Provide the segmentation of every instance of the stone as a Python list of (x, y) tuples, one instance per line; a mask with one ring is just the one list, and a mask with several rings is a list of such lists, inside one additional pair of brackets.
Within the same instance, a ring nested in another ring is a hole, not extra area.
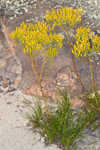
[(5, 88), (7, 88), (9, 86), (10, 82), (9, 78), (8, 80), (4, 80), (2, 83), (2, 87)]
[(13, 92), (17, 89), (15, 87), (11, 86), (10, 86), (8, 90), (8, 92)]
[(13, 104), (9, 101), (7, 102), (5, 103), (7, 104)]
[(11, 20), (12, 20), (15, 18), (13, 17), (8, 18)]

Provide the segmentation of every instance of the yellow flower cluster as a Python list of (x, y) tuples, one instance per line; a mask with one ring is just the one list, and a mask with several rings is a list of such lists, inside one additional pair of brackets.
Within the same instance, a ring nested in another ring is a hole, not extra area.
[(81, 22), (82, 10), (81, 8), (74, 9), (72, 8), (61, 8), (56, 10), (54, 9), (53, 9), (50, 11), (47, 10), (46, 12), (46, 16), (45, 17), (47, 22), (52, 22), (57, 25), (60, 26), (64, 25), (62, 24), (67, 24), (68, 25), (72, 28), (75, 26), (73, 25), (77, 25), (76, 24)]
[(11, 38), (16, 41), (21, 43), (21, 44), (24, 48), (24, 52), (31, 55), (42, 53), (44, 54), (44, 56), (48, 57), (52, 57), (58, 54), (58, 50), (62, 47), (62, 42), (64, 37), (60, 34), (56, 34), (54, 31), (54, 25), (52, 25), (52, 26), (48, 24), (43, 21), (38, 21), (36, 25), (35, 23), (34, 25), (30, 23), (29, 24), (25, 24), (24, 22), (18, 27), (17, 27), (15, 31), (13, 31), (10, 35)]
[(93, 39), (94, 46), (93, 44), (94, 47), (94, 50), (98, 53), (100, 53), (100, 37), (96, 35)]
[(81, 26), (81, 27), (76, 30), (75, 40), (77, 41), (73, 44), (72, 54), (73, 53), (76, 57), (80, 56), (84, 57), (88, 55), (87, 54), (94, 52), (92, 51), (100, 52), (100, 37), (99, 37), (92, 32), (91, 32), (90, 28), (86, 28)]

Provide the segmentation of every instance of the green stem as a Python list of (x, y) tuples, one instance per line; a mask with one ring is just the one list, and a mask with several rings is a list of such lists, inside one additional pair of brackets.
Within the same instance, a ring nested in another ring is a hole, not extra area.
[[(45, 95), (44, 92), (43, 88), (41, 84), (41, 80), (39, 74), (37, 66), (37, 60), (36, 56), (33, 60), (32, 58), (31, 56), (32, 62), (32, 67), (34, 70), (35, 75), (36, 79), (37, 82), (40, 87), (40, 88), (44, 102), (45, 102), (45, 108), (47, 113), (49, 109), (48, 108), (48, 103)], [(35, 59), (35, 60), (34, 61), (34, 59)]]
[(40, 80), (46, 76), (43, 76), (44, 69), (47, 62), (47, 61), (48, 60), (44, 59), (42, 64), (41, 67), (40, 76)]
[(93, 93), (95, 90), (95, 83), (93, 70), (93, 65), (91, 61), (91, 57), (89, 56), (88, 55), (89, 64), (89, 68), (91, 76), (91, 86)]
[[(66, 30), (67, 29), (66, 31), (62, 26), (63, 31), (65, 32), (67, 36), (67, 40), (69, 40), (67, 42), (70, 48), (70, 53), (72, 61), (73, 67), (74, 70), (77, 77), (77, 79), (81, 86), (84, 91), (85, 89), (85, 88), (80, 76), (79, 71), (78, 73), (77, 65), (76, 64), (74, 55), (72, 53), (71, 49), (72, 47), (71, 42), (71, 38), (69, 32), (69, 28), (68, 30), (66, 26)], [(71, 30), (70, 29), (70, 31), (71, 31)]]
[(77, 76), (77, 79), (81, 86), (84, 91), (85, 89), (84, 85), (80, 77), (80, 74), (78, 72), (75, 60), (74, 56), (71, 51), (70, 49), (70, 52), (72, 60), (74, 70)]
[[(94, 73), (95, 71), (94, 78), (94, 82), (96, 81), (97, 77), (96, 70), (97, 70), (96, 66), (97, 68), (96, 64), (97, 66), (96, 59), (96, 54), (94, 57), (94, 64), (95, 62), (94, 69), (95, 67)], [(95, 82), (95, 87), (96, 87), (96, 83)]]

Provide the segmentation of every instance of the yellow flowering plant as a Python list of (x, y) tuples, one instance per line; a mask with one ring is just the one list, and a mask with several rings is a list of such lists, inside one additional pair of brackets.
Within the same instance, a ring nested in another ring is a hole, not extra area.
[(74, 28), (78, 26), (77, 25), (81, 23), (82, 19), (82, 14), (83, 10), (80, 8), (72, 9), (74, 8), (62, 8), (58, 9), (53, 9), (50, 11), (48, 11), (47, 9), (45, 18), (48, 23), (53, 23), (55, 25), (60, 27), (64, 32), (67, 38), (66, 42), (70, 48), (70, 52), (73, 64), (73, 68), (77, 76), (77, 79), (80, 83), (82, 87), (82, 89), (86, 89), (85, 88), (81, 80), (80, 75), (78, 72), (78, 71), (75, 60), (74, 55), (73, 55), (71, 50), (72, 46), (72, 41), (74, 33)]
[(73, 43), (72, 53), (77, 57), (81, 56), (82, 57), (86, 57), (87, 55), (89, 62), (90, 69), (91, 75), (91, 84), (93, 91), (95, 88), (95, 83), (94, 79), (93, 68), (91, 60), (91, 54), (95, 51), (96, 53), (100, 52), (100, 37), (96, 35), (92, 32), (91, 32), (90, 28), (87, 28), (82, 26), (76, 30), (75, 40), (76, 40), (74, 44)]
[(72, 29), (76, 24), (81, 22), (82, 9), (80, 8), (75, 9), (71, 8), (59, 8), (61, 9), (56, 9), (58, 10), (53, 9), (50, 11), (47, 10), (46, 12), (46, 16), (45, 17), (46, 21), (50, 23), (51, 22), (52, 22), (57, 25), (59, 26), (63, 26), (61, 25), (65, 24), (71, 27)]
[(92, 32), (91, 32), (90, 28), (87, 28), (82, 26), (76, 30), (75, 40), (76, 40), (74, 44), (73, 45), (72, 53), (77, 57), (82, 56), (80, 57), (85, 57), (90, 54), (94, 51), (98, 52), (96, 53), (100, 52), (100, 37), (99, 37)]
[[(45, 96), (43, 90), (41, 83), (41, 82), (44, 78), (44, 71), (43, 73), (45, 66), (46, 66), (50, 64), (51, 60), (53, 60), (54, 57), (57, 56), (57, 55), (59, 51), (62, 47), (62, 42), (64, 38), (61, 34), (56, 34), (54, 31), (54, 26), (56, 25), (50, 25), (43, 21), (39, 21), (34, 25), (30, 23), (29, 24), (25, 24), (24, 22), (18, 27), (17, 27), (15, 31), (13, 31), (10, 35), (11, 39), (16, 41), (16, 42), (20, 43), (24, 50), (24, 53), (30, 56), (32, 60), (32, 66), (34, 70), (36, 79), (41, 89), (42, 94), (43, 98)], [(38, 69), (38, 62), (39, 56), (42, 56), (41, 70)]]
[(43, 21), (42, 22), (38, 21), (38, 23), (34, 25), (32, 24), (25, 24), (24, 22), (20, 25), (21, 26), (16, 28), (16, 31), (12, 32), (10, 36), (13, 39), (18, 42), (20, 42), (24, 49), (24, 53), (26, 53), (31, 56), (32, 56), (36, 54), (42, 53), (45, 57), (53, 57), (57, 55), (58, 53), (59, 48), (63, 47), (62, 46), (62, 42), (63, 38), (60, 34), (52, 33), (54, 28), (54, 24), (51, 28), (51, 26), (47, 24)]

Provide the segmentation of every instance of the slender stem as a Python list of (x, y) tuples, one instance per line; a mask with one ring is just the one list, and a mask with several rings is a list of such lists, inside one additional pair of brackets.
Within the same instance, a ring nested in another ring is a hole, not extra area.
[(77, 76), (77, 80), (79, 81), (81, 85), (83, 90), (85, 89), (83, 82), (81, 81), (80, 74), (78, 72), (75, 60), (74, 56), (71, 51), (70, 49), (70, 52), (72, 60), (74, 70)]
[(67, 36), (67, 40), (69, 40), (67, 42), (70, 48), (70, 53), (73, 65), (73, 68), (76, 74), (78, 82), (79, 82), (83, 90), (85, 90), (85, 88), (80, 76), (79, 71), (78, 73), (77, 65), (76, 64), (74, 55), (72, 53), (71, 49), (72, 47), (71, 42), (71, 38), (69, 32), (70, 31), (66, 28), (68, 27), (65, 28), (68, 30), (66, 30), (62, 28), (64, 32), (65, 32)]
[(91, 57), (89, 56), (88, 55), (89, 64), (89, 68), (91, 76), (91, 85), (92, 91), (95, 91), (95, 83), (93, 70), (93, 65), (91, 61)]
[(42, 77), (44, 78), (46, 76), (43, 76), (43, 72), (46, 64), (47, 62), (48, 61), (44, 58), (43, 62), (41, 66), (40, 77), (40, 81)]
[[(39, 72), (38, 73), (37, 60), (36, 59), (37, 59), (35, 56), (34, 59), (32, 59), (32, 67), (34, 69), (35, 77), (36, 77), (36, 80), (39, 86), (40, 86), (40, 90), (41, 90), (42, 96), (45, 103), (45, 109), (46, 109), (46, 111), (48, 112), (48, 103), (45, 94), (44, 94), (44, 91), (42, 85), (41, 85), (41, 79), (40, 79)], [(32, 58), (32, 57), (31, 57)]]
[(94, 73), (95, 71), (94, 78), (94, 82), (96, 88), (96, 83), (95, 82), (97, 78), (96, 69), (97, 71), (97, 67), (96, 58), (96, 54), (94, 57), (94, 61), (95, 65), (94, 66), (95, 70)]
[(36, 61), (36, 57), (35, 55), (34, 60), (31, 56), (32, 63), (32, 67), (34, 71), (37, 83), (40, 85), (40, 80), (38, 71)]

